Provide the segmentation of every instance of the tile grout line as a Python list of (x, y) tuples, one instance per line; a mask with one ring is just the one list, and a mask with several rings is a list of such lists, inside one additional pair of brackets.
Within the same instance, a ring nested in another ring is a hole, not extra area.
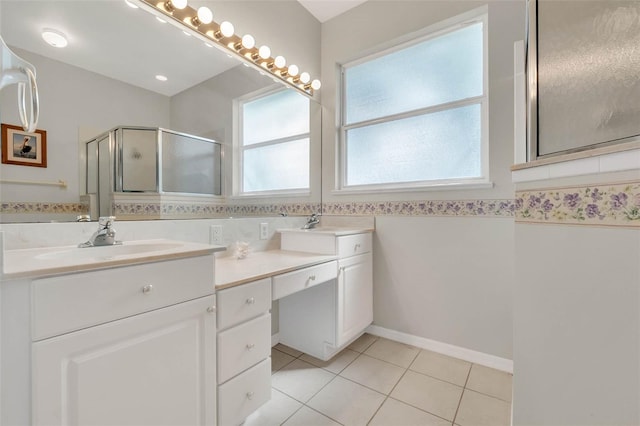
[(464, 393), (467, 389), (466, 387), (468, 383), (470, 377), (471, 371), (473, 368), (474, 363), (471, 363), (467, 377), (465, 381), (458, 405), (452, 422), (455, 426), (455, 421), (459, 412), (462, 400)]
[[(420, 353), (420, 349), (416, 354), (409, 364), (409, 366), (405, 368), (403, 373), (398, 380), (391, 389), (388, 394), (385, 395), (385, 398), (382, 403), (373, 414), (367, 423), (368, 426), (387, 401), (390, 398), (391, 394), (402, 380), (406, 374), (409, 370), (409, 368), (415, 361)], [(378, 358), (372, 357), (370, 357), (376, 359)], [(388, 363), (394, 365), (396, 364)], [(380, 361), (387, 362), (382, 360)]]

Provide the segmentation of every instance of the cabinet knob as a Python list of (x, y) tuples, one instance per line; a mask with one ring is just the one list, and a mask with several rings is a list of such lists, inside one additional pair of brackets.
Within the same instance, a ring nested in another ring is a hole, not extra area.
[(210, 306), (207, 308), (207, 312), (210, 313), (215, 313), (216, 311), (216, 306)]
[(153, 285), (149, 284), (142, 287), (142, 293), (145, 294), (149, 294), (153, 289)]
[(246, 304), (251, 305), (255, 303), (255, 298), (253, 297), (249, 297), (251, 298), (246, 299)]
[(361, 244), (357, 243), (359, 244), (355, 244), (354, 248), (354, 252), (356, 252), (361, 246)]
[(252, 350), (254, 349), (255, 345), (256, 344), (250, 343), (246, 345), (247, 350), (251, 351)]
[(247, 392), (246, 395), (247, 399), (252, 400), (254, 395), (254, 392)]

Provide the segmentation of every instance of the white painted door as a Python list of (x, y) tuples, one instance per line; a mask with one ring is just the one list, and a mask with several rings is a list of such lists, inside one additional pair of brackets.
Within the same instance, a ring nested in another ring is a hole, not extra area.
[(209, 296), (34, 343), (32, 358), (33, 402), (33, 424), (38, 425), (214, 425), (216, 417), (215, 342), (216, 330), (215, 300), (215, 296)]
[(337, 347), (341, 346), (360, 333), (373, 321), (373, 299), (372, 276), (372, 257), (370, 253), (339, 260), (338, 291)]

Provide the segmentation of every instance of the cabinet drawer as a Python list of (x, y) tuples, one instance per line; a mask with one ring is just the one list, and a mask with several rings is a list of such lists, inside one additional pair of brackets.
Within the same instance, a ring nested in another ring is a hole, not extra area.
[(271, 346), (271, 315), (264, 315), (257, 318), (219, 333), (217, 337), (217, 349), (218, 383), (223, 383), (248, 368), (269, 357)]
[(215, 293), (213, 275), (214, 261), (211, 255), (169, 261), (116, 268), (34, 280), (32, 284), (32, 339), (38, 340), (160, 308)]
[(221, 330), (255, 317), (269, 311), (271, 307), (271, 278), (261, 280), (222, 290), (217, 292), (218, 298), (218, 309), (217, 311), (218, 329)]
[(273, 277), (272, 292), (274, 300), (279, 299), (299, 291), (330, 280), (336, 278), (337, 274), (337, 261), (328, 262), (294, 271), (289, 273), (278, 275)]
[(226, 383), (218, 387), (218, 425), (223, 426), (233, 426), (241, 424), (248, 416), (262, 405), (270, 400), (271, 396), (271, 358), (267, 359)]
[(369, 252), (372, 250), (372, 237), (371, 233), (358, 234), (338, 237), (337, 247), (338, 249), (338, 256), (341, 258), (352, 256)]

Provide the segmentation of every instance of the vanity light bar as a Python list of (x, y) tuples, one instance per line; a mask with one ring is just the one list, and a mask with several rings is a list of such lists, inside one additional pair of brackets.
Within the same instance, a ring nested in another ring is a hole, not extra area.
[(282, 56), (271, 57), (271, 50), (266, 46), (256, 47), (255, 41), (251, 35), (247, 34), (241, 37), (235, 34), (233, 27), (229, 22), (216, 23), (213, 19), (210, 11), (197, 10), (187, 5), (187, 0), (137, 0), (143, 6), (149, 6), (154, 14), (160, 14), (200, 35), (220, 48), (230, 56), (235, 56), (243, 61), (245, 65), (252, 66), (262, 72), (268, 72), (273, 76), (275, 81), (281, 81), (311, 97), (321, 86), (320, 81), (316, 79), (312, 80), (307, 72), (299, 73), (299, 68), (292, 64), (287, 67), (286, 62)]

